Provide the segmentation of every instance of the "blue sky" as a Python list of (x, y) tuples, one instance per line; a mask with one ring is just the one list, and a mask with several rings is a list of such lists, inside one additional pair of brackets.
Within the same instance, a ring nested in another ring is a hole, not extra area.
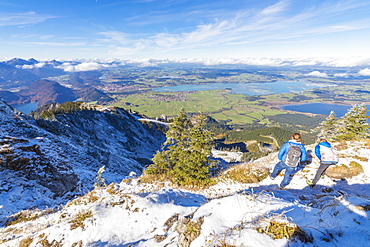
[(205, 58), (282, 57), (334, 57), (361, 56), (370, 57), (370, 1), (366, 0), (243, 0), (129, 0), (125, 1), (105, 0), (0, 0), (0, 57), (10, 58), (15, 57), (43, 59), (94, 58), (115, 58), (124, 59), (147, 58)]

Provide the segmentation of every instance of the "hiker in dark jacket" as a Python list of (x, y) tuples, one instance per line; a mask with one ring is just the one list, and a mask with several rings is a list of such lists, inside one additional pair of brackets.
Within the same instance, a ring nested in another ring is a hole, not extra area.
[(320, 165), (317, 171), (313, 180), (314, 181), (306, 180), (307, 184), (311, 186), (312, 187), (314, 187), (320, 178), (324, 174), (326, 170), (330, 165), (334, 165), (338, 163), (338, 156), (334, 153), (331, 145), (326, 139), (322, 138), (321, 137), (318, 141), (318, 145), (316, 145), (315, 150), (315, 154), (320, 161)]
[[(270, 175), (270, 179), (275, 179), (280, 172), (285, 169), (284, 178), (280, 184), (280, 189), (284, 189), (289, 183), (290, 176), (294, 173), (299, 162), (305, 161), (307, 158), (306, 150), (303, 144), (301, 144), (301, 135), (298, 133), (294, 133), (291, 140), (287, 141), (280, 149), (278, 155), (279, 162), (275, 166), (272, 173)], [(298, 156), (293, 159), (291, 158), (289, 153), (291, 153), (290, 149), (297, 149)]]

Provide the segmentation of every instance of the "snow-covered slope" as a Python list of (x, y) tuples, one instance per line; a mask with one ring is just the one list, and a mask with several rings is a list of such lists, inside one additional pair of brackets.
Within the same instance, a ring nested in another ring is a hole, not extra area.
[[(26, 211), (22, 214), (8, 219), (7, 226), (0, 227), (0, 246), (156, 246), (251, 246), (255, 247), (300, 246), (349, 246), (364, 247), (370, 245), (370, 208), (369, 187), (370, 166), (369, 161), (370, 141), (362, 142), (349, 142), (339, 152), (341, 158), (340, 163), (345, 164), (355, 161), (363, 166), (365, 172), (350, 179), (332, 179), (327, 177), (320, 180), (316, 188), (307, 187), (305, 179), (312, 179), (319, 164), (316, 159), (296, 173), (286, 190), (279, 190), (278, 185), (283, 177), (272, 180), (268, 178), (257, 184), (244, 184), (223, 180), (209, 188), (196, 191), (174, 188), (166, 184), (142, 184), (139, 178), (128, 179), (118, 183), (113, 183), (105, 188), (98, 188), (58, 209), (46, 211)], [(277, 160), (276, 152), (254, 162), (253, 166), (263, 166), (271, 169)], [(293, 238), (274, 239), (265, 232), (272, 234), (274, 225), (284, 226), (282, 233), (289, 236), (289, 230), (295, 230)], [(307, 150), (312, 150), (314, 146), (308, 146)]]
[(143, 124), (131, 116), (127, 111), (117, 108), (105, 108), (98, 110), (85, 110), (57, 115), (53, 121), (45, 120), (36, 120), (13, 110), (7, 103), (0, 98), (0, 222), (4, 221), (4, 217), (23, 209), (53, 207), (78, 194), (83, 194), (92, 189), (99, 168), (105, 166), (106, 171), (105, 176), (106, 182), (119, 182), (131, 173), (140, 174), (144, 166), (163, 143), (165, 136), (153, 125)]

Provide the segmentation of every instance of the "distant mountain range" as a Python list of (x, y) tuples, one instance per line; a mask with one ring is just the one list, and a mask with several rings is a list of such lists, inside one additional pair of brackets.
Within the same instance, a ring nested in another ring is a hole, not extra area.
[[(0, 64), (0, 96), (10, 104), (15, 105), (15, 104), (36, 103), (41, 106), (51, 102), (62, 103), (79, 99), (85, 101), (96, 101), (100, 103), (114, 100), (102, 91), (95, 88), (92, 86), (100, 86), (100, 80), (98, 79), (101, 74), (99, 71), (77, 72), (66, 72), (62, 69), (54, 67), (62, 64), (57, 61), (51, 61), (38, 66), (39, 62), (34, 59), (25, 60), (23, 59), (15, 58)], [(73, 89), (62, 86), (57, 82), (41, 78), (55, 77), (53, 76), (69, 75), (69, 82), (73, 87)]]
[(0, 85), (3, 89), (19, 87), (25, 87), (29, 86), (33, 82), (37, 80), (41, 79), (40, 76), (25, 70), (17, 68), (14, 66), (9, 65), (5, 63), (0, 63)]
[(21, 91), (13, 93), (6, 91), (0, 91), (0, 97), (4, 98), (7, 101), (12, 104), (22, 104), (30, 102), (37, 103), (41, 106), (49, 103), (54, 102), (63, 103), (67, 101), (73, 101), (77, 99), (73, 90), (60, 85), (59, 83), (47, 80), (38, 80), (30, 85), (28, 88), (20, 90)]

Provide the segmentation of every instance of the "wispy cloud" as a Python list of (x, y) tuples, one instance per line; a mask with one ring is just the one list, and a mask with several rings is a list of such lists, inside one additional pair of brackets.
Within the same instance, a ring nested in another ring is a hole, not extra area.
[(0, 1), (0, 6), (16, 6), (17, 7), (21, 6), (21, 5), (13, 3), (6, 2)]
[(111, 43), (116, 43), (124, 45), (125, 44), (129, 44), (133, 40), (129, 37), (133, 35), (131, 35), (127, 33), (124, 33), (116, 31), (104, 31), (106, 32), (101, 32), (98, 34), (105, 36), (105, 38), (99, 41)]
[(31, 12), (19, 13), (0, 13), (0, 26), (17, 26), (32, 25), (43, 22), (47, 20), (52, 18), (56, 18), (56, 17), (49, 15), (37, 14), (36, 12), (30, 11)]
[[(128, 49), (132, 52), (150, 49), (166, 51), (192, 48), (199, 47), (211, 47), (221, 45), (232, 45), (253, 43), (260, 42), (277, 42), (288, 41), (293, 38), (306, 38), (314, 35), (368, 28), (370, 27), (370, 16), (363, 19), (348, 21), (343, 16), (348, 12), (355, 13), (362, 8), (370, 8), (370, 3), (367, 1), (336, 1), (334, 5), (332, 1), (324, 1), (318, 4), (310, 6), (305, 5), (297, 11), (296, 6), (292, 7), (293, 1), (285, 0), (281, 0), (274, 4), (261, 9), (248, 9), (225, 13), (219, 18), (210, 20), (206, 23), (203, 18), (202, 22), (194, 27), (188, 32), (177, 32), (180, 30), (168, 30), (149, 36), (144, 35), (137, 39), (127, 33), (113, 32), (100, 33), (107, 37), (104, 42), (110, 42), (112, 46), (120, 50)], [(222, 18), (222, 16), (227, 16), (227, 18)]]
[(82, 42), (68, 42), (70, 43), (62, 42), (25, 42), (21, 44), (28, 45), (46, 46), (64, 47), (76, 47), (80, 46), (82, 47), (86, 45), (86, 43)]

